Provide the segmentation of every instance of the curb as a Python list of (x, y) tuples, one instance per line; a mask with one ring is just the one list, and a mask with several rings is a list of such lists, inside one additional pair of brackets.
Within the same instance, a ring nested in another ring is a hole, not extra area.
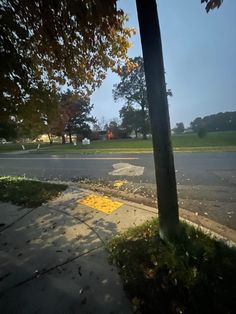
[[(229, 246), (236, 247), (236, 231), (201, 215), (197, 215), (185, 209), (180, 208), (180, 220), (184, 221), (192, 225), (212, 237), (223, 241)], [(155, 211), (158, 216), (156, 204), (151, 200), (144, 197), (135, 195), (131, 195), (127, 196), (125, 192), (108, 188), (96, 187), (92, 190), (90, 185), (85, 183), (79, 183), (79, 188), (100, 194), (112, 196), (116, 200), (125, 202), (127, 205), (139, 208), (154, 213)]]

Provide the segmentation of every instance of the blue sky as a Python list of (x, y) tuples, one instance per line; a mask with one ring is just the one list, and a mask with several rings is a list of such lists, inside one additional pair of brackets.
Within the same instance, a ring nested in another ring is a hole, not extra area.
[[(170, 115), (172, 127), (178, 122), (184, 122), (186, 126), (196, 117), (219, 112), (232, 111), (236, 110), (236, 5), (236, 1), (229, 0), (225, 0), (219, 10), (211, 11), (208, 15), (199, 0), (157, 0), (162, 38), (164, 61), (166, 73), (166, 82), (173, 93), (173, 97), (169, 99), (170, 107)], [(91, 100), (94, 105), (93, 115), (99, 120), (103, 117), (107, 120), (119, 117), (119, 111), (124, 102), (115, 103), (112, 96), (112, 89), (114, 84), (119, 82), (119, 78), (116, 74), (109, 72), (107, 77), (100, 88), (95, 91)], [(135, 0), (119, 0), (118, 4), (129, 16), (128, 26), (136, 27), (137, 33), (131, 40), (134, 46), (129, 50), (129, 56), (132, 57), (142, 55), (136, 11)]]

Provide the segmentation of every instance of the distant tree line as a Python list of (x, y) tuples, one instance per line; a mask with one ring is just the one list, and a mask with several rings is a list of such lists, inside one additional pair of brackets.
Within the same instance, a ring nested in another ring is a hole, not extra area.
[(176, 126), (177, 127), (173, 128), (174, 133), (183, 133), (185, 131), (185, 127), (183, 122), (178, 122), (180, 123), (176, 123)]
[(190, 123), (190, 127), (194, 132), (198, 132), (200, 129), (204, 129), (208, 132), (219, 131), (225, 131), (236, 130), (236, 111), (232, 111), (234, 112), (226, 112), (222, 113), (222, 112), (203, 117), (204, 118), (198, 117)]
[(36, 90), (37, 94), (34, 97), (33, 105), (31, 99), (23, 106), (17, 117), (13, 116), (7, 121), (0, 121), (0, 138), (3, 138), (9, 141), (16, 140), (22, 140), (26, 139), (33, 140), (43, 134), (47, 134), (51, 144), (54, 136), (61, 137), (62, 144), (66, 143), (66, 134), (69, 138), (70, 143), (72, 143), (72, 135), (78, 138), (89, 137), (91, 134), (90, 124), (96, 122), (96, 119), (90, 115), (93, 106), (90, 102), (90, 97), (82, 97), (75, 92), (68, 90), (63, 93), (51, 93), (49, 98), (47, 92), (43, 95), (41, 91)]

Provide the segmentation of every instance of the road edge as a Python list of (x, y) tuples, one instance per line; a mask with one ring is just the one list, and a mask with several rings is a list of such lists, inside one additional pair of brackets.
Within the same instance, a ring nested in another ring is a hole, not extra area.
[[(180, 219), (200, 229), (205, 233), (211, 236), (220, 240), (224, 241), (227, 245), (236, 247), (236, 231), (226, 226), (220, 224), (212, 220), (201, 215), (198, 215), (180, 207)], [(124, 202), (131, 206), (137, 207), (144, 210), (152, 212), (156, 212), (158, 216), (156, 205), (153, 201), (144, 197), (129, 193), (129, 195), (125, 192), (108, 188), (100, 187), (96, 186), (91, 189), (91, 185), (84, 183), (79, 183), (78, 186), (82, 189), (100, 194), (112, 196), (116, 200)]]

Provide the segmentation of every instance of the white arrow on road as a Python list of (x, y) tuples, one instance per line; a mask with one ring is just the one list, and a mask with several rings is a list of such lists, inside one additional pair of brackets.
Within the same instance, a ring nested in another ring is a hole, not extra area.
[(144, 168), (145, 167), (132, 165), (128, 163), (116, 163), (118, 164), (113, 164), (113, 166), (114, 170), (110, 172), (109, 171), (109, 175), (118, 176), (122, 176), (120, 175), (127, 176), (139, 176), (143, 175), (144, 169)]

